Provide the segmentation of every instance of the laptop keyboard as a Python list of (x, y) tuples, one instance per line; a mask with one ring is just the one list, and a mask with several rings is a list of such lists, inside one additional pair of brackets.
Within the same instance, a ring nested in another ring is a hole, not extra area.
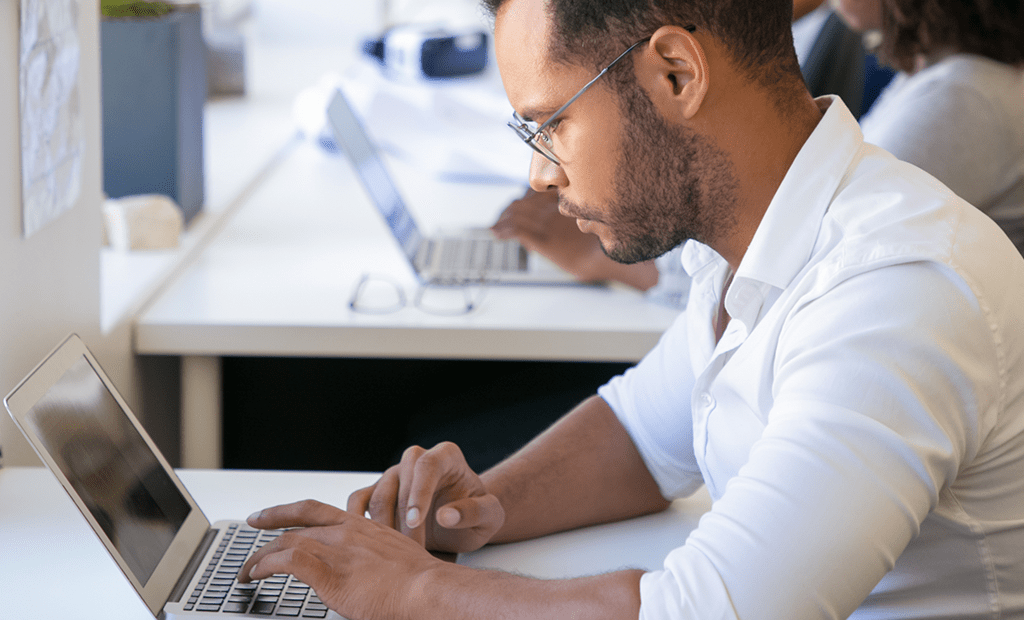
[(185, 604), (185, 611), (196, 611), (258, 615), (280, 617), (326, 618), (328, 610), (309, 586), (289, 575), (276, 575), (263, 580), (246, 584), (237, 583), (236, 576), (250, 554), (278, 536), (282, 532), (257, 530), (236, 524), (231, 524), (196, 586)]
[(440, 255), (438, 264), (443, 272), (462, 271), (477, 273), (492, 271), (504, 271), (508, 272), (523, 271), (527, 268), (527, 253), (518, 242), (513, 240), (498, 240), (483, 238), (478, 239), (474, 238), (468, 239), (446, 238), (439, 246)]

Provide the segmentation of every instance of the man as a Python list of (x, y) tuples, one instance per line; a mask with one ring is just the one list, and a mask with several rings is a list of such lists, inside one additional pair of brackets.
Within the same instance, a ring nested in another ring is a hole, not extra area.
[[(683, 260), (694, 281), (687, 311), (639, 366), (611, 382), (509, 460), (477, 477), (453, 445), (413, 449), (375, 485), (352, 495), (346, 511), (312, 502), (268, 509), (249, 518), (254, 527), (297, 527), (250, 558), (242, 572), (256, 579), (286, 571), (309, 583), (327, 604), (349, 618), (1024, 618), (1024, 261), (994, 224), (926, 174), (863, 142), (853, 116), (835, 99), (812, 100), (803, 85), (789, 33), (790, 0), (675, 0), (652, 10), (642, 1), (496, 0), (495, 39), (498, 62), (520, 134), (536, 149), (530, 179), (536, 190), (558, 189), (561, 211), (598, 236), (607, 254), (625, 262), (651, 259), (688, 239)], [(705, 484), (715, 504), (685, 544), (668, 555), (661, 571), (623, 571), (566, 581), (541, 581), (443, 563), (422, 548), (458, 551), (656, 511)]]

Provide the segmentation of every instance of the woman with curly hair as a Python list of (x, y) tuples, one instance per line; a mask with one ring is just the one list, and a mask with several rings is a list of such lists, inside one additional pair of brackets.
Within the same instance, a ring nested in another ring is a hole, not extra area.
[(962, 197), (992, 217), (1024, 254), (1024, 13), (1021, 0), (838, 0), (839, 10), (853, 28), (863, 31), (878, 30), (881, 34), (878, 56), (900, 71), (860, 122), (866, 139), (932, 174)]

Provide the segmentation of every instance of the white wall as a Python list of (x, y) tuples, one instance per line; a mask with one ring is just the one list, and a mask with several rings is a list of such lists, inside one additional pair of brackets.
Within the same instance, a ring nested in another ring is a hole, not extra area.
[[(131, 352), (129, 327), (121, 324), (106, 335), (100, 332), (99, 257), (102, 224), (100, 211), (102, 184), (101, 129), (99, 62), (99, 0), (81, 0), (79, 14), (81, 59), (79, 83), (86, 148), (82, 172), (82, 190), (77, 205), (28, 239), (21, 238), (20, 130), (18, 92), (19, 0), (0, 0), (0, 394), (6, 394), (42, 357), (72, 331), (79, 334), (132, 405), (138, 400), (135, 364)], [(4, 410), (0, 414), (0, 440), (6, 465), (31, 464), (39, 462)]]

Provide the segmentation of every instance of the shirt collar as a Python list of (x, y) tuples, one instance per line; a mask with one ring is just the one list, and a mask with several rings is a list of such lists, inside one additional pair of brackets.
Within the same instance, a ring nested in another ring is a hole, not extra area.
[(823, 218), (851, 164), (863, 145), (863, 136), (855, 119), (840, 99), (834, 95), (815, 99), (824, 115), (794, 160), (767, 209), (737, 271), (736, 277), (758, 281), (780, 289), (786, 288), (807, 263), (815, 245)]
[[(737, 271), (725, 303), (730, 315), (752, 327), (764, 301), (773, 289), (785, 289), (807, 264), (817, 240), (822, 221), (850, 166), (863, 145), (863, 137), (856, 120), (838, 97), (826, 96), (815, 99), (824, 115), (791, 165), (763, 217)], [(684, 269), (696, 282), (722, 276), (726, 269), (725, 260), (709, 246), (692, 240), (684, 246), (681, 259)]]

